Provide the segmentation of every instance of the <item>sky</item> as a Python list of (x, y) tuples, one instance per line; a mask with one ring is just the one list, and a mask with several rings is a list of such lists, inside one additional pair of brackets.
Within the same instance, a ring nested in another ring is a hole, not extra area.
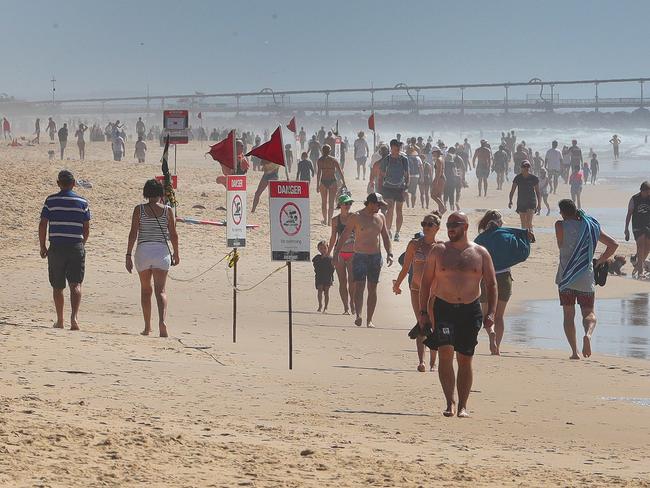
[[(286, 0), (264, 1), (176, 0), (98, 1), (94, 0), (24, 1), (0, 0), (0, 34), (4, 48), (4, 69), (0, 71), (0, 92), (23, 99), (50, 100), (53, 74), (56, 79), (56, 98), (134, 95), (154, 95), (208, 92), (256, 91), (269, 86), (275, 90), (381, 86), (516, 81), (526, 81), (534, 77), (546, 80), (640, 77), (650, 77), (648, 62), (650, 2), (646, 0), (577, 0), (413, 1), (356, 0), (319, 2)], [(600, 96), (637, 96), (637, 86), (600, 86)], [(592, 95), (592, 88), (562, 88), (562, 97)]]

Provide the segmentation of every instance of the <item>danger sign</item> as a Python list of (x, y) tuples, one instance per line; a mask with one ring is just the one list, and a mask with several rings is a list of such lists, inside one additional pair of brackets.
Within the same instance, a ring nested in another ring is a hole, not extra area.
[[(188, 110), (165, 110), (163, 113), (163, 131), (165, 134), (169, 134), (170, 144), (187, 144), (189, 140), (188, 127), (189, 114)], [(164, 136), (161, 140), (165, 140)]]
[(245, 247), (246, 243), (246, 176), (242, 175), (229, 175), (227, 178), (227, 219), (226, 226), (227, 246), (232, 248), (241, 247)]
[(270, 181), (269, 187), (270, 202), (269, 206), (271, 229), (271, 241), (272, 261), (310, 261), (309, 199), (309, 189), (308, 182), (298, 182)]

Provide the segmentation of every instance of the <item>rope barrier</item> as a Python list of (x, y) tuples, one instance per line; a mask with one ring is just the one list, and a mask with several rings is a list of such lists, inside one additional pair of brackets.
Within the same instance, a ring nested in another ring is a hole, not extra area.
[(221, 259), (204, 271), (193, 277), (188, 279), (180, 278), (176, 278), (170, 274), (168, 275), (171, 280), (181, 282), (190, 282), (204, 275), (208, 272), (215, 268), (218, 264), (222, 262), (233, 254), (233, 251), (231, 251), (221, 258)]
[(261, 284), (272, 276), (283, 269), (287, 267), (287, 264), (285, 263), (270, 273), (260, 281), (254, 285), (244, 289), (234, 286), (231, 280), (227, 270), (226, 271), (226, 276), (230, 287), (240, 292), (247, 292), (252, 290)]

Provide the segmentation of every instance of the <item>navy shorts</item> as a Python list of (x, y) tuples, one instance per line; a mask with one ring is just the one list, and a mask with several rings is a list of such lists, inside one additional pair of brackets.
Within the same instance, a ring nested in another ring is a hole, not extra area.
[(371, 283), (378, 283), (383, 260), (381, 253), (375, 254), (354, 253), (352, 267), (353, 281), (358, 282), (367, 281)]
[(449, 303), (436, 297), (433, 307), (434, 319), (433, 334), (423, 342), (431, 349), (436, 350), (443, 346), (453, 346), (455, 351), (467, 356), (473, 356), (478, 343), (477, 338), (482, 326), (483, 318), (480, 303), (478, 299), (471, 303), (467, 304)]
[(77, 243), (75, 244), (51, 244), (47, 254), (49, 279), (51, 286), (56, 289), (66, 289), (66, 283), (79, 284), (83, 282), (85, 271), (85, 251), (83, 243)]

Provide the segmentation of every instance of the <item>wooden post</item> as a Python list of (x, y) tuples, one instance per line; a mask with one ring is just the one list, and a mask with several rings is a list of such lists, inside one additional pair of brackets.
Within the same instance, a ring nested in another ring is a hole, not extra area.
[(288, 304), (289, 326), (289, 369), (292, 370), (293, 357), (293, 349), (292, 326), (292, 293), (291, 270), (291, 262), (287, 260), (288, 278)]
[(233, 257), (234, 261), (233, 270), (233, 285), (234, 283), (233, 290), (233, 343), (236, 343), (236, 329), (237, 307), (237, 288), (236, 290), (237, 282), (237, 266), (238, 256), (237, 249), (233, 247)]

